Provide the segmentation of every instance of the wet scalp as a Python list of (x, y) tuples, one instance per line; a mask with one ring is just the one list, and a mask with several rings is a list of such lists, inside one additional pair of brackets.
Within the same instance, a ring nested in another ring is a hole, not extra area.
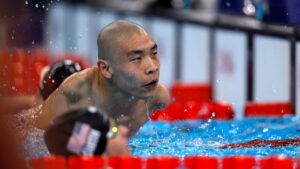
[(122, 39), (127, 38), (127, 37), (137, 33), (146, 33), (145, 29), (139, 25), (136, 24), (125, 20), (118, 20), (111, 23), (105, 27), (103, 29), (98, 36), (97, 42), (98, 48), (98, 59), (105, 59), (109, 60), (112, 59), (114, 48), (116, 46), (118, 46), (118, 40)]

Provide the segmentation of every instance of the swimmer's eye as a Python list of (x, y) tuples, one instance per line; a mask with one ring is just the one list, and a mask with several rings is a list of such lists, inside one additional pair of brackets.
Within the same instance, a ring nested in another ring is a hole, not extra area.
[(159, 53), (156, 51), (151, 54), (156, 55)]
[(129, 60), (131, 61), (138, 61), (142, 59), (142, 57), (137, 57), (135, 58)]

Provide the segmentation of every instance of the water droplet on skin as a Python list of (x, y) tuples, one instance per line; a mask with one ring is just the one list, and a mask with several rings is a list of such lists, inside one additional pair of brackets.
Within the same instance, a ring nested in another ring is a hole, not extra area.
[(14, 36), (11, 36), (11, 39), (14, 39)]
[(55, 83), (55, 80), (53, 80), (50, 82)]
[(28, 1), (25, 1), (25, 4), (28, 5)]

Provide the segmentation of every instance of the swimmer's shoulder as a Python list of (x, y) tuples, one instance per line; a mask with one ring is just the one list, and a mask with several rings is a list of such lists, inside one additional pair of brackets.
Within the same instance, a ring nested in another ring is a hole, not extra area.
[(97, 77), (97, 67), (90, 67), (92, 68), (87, 68), (79, 72), (73, 74), (66, 79), (65, 80), (62, 84), (61, 87), (62, 89), (71, 90), (77, 90), (83, 87), (91, 86), (95, 78), (96, 75)]
[(163, 85), (162, 84), (158, 84), (158, 85), (155, 92), (153, 99), (152, 98), (150, 105), (151, 103), (151, 107), (153, 107), (155, 109), (162, 109), (166, 107), (170, 104), (170, 99), (171, 101), (168, 89)]

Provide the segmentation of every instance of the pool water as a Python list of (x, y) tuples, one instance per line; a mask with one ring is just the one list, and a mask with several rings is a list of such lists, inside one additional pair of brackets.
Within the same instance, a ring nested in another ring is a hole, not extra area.
[[(143, 126), (140, 129), (133, 138), (129, 140), (129, 145), (132, 150), (132, 154), (137, 156), (146, 157), (158, 155), (166, 155), (183, 157), (193, 155), (207, 155), (220, 157), (239, 154), (250, 155), (257, 157), (261, 157), (273, 155), (282, 154), (294, 157), (300, 156), (300, 118), (296, 117), (286, 116), (288, 117), (274, 118), (269, 117), (265, 118), (247, 118), (239, 120), (219, 121), (214, 120), (196, 121), (181, 121), (169, 123), (170, 122), (148, 122)], [(232, 144), (238, 144), (253, 141), (249, 144), (235, 147), (225, 145)], [(279, 144), (272, 144), (269, 142), (274, 142)]]

